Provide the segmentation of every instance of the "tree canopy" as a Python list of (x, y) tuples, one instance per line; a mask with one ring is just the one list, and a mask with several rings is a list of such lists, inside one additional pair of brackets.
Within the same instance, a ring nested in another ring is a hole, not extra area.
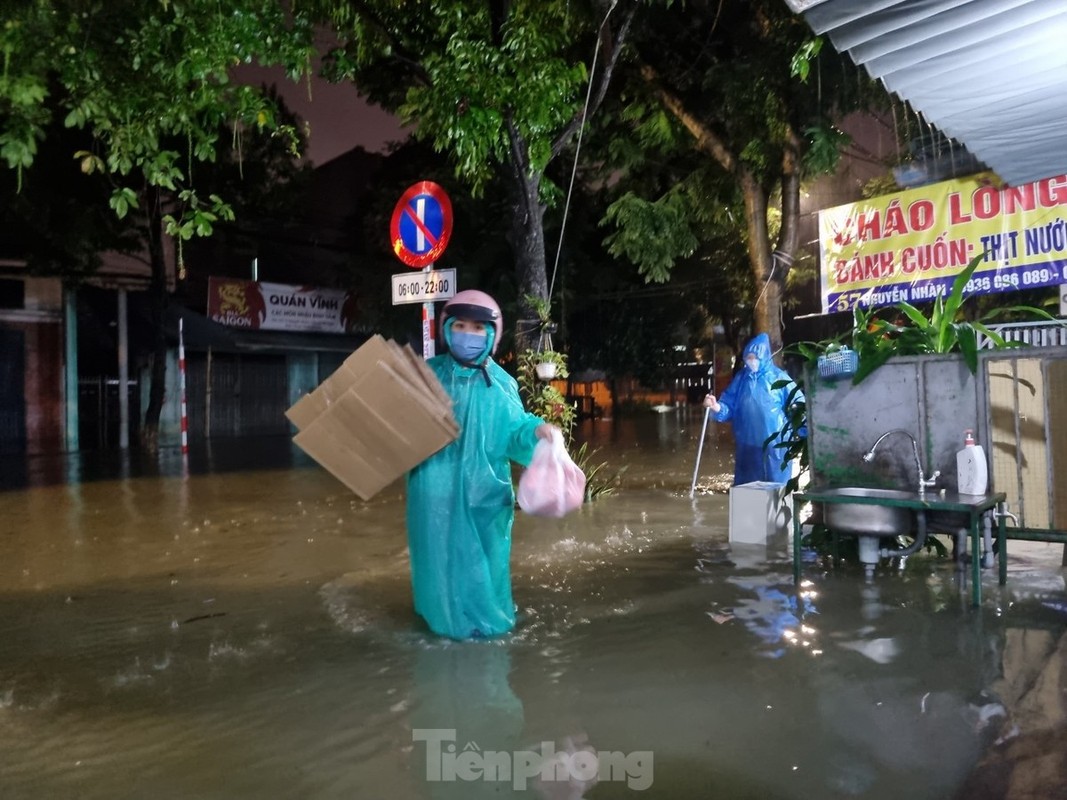
[(665, 281), (677, 261), (709, 247), (721, 254), (718, 263), (729, 268), (737, 254), (729, 239), (744, 246), (755, 301), (754, 322), (780, 347), (783, 297), (793, 261), (799, 254), (799, 195), (802, 179), (832, 170), (846, 138), (833, 124), (841, 114), (885, 95), (851, 65), (814, 37), (804, 21), (779, 0), (697, 0), (659, 11), (651, 24), (639, 26), (630, 41), (636, 55), (624, 95), (625, 109), (620, 115), (639, 147), (625, 142), (627, 128), (612, 141), (610, 164), (628, 174), (649, 172), (648, 162), (668, 160), (673, 171), (688, 170), (669, 183), (643, 181), (617, 198), (607, 217), (614, 229), (606, 241), (613, 254), (634, 262), (650, 281)]
[[(174, 193), (182, 201), (168, 221), (169, 232), (183, 238), (210, 233), (213, 222), (228, 209), (225, 200), (217, 195), (202, 199), (194, 185), (195, 164), (215, 161), (220, 147), (239, 149), (245, 135), (289, 136), (295, 150), (295, 132), (278, 120), (276, 105), (261, 88), (231, 82), (230, 68), (243, 63), (282, 64), (292, 77), (310, 74), (313, 29), (306, 14), (288, 12), (275, 0), (158, 0), (146, 3), (139, 0), (13, 0), (0, 13), (0, 47), (5, 61), (0, 78), (0, 157), (18, 173), (20, 183), (34, 178), (27, 172), (36, 162), (39, 145), (53, 120), (90, 133), (93, 141), (84, 149), (69, 154), (85, 173), (104, 173), (112, 179), (111, 207), (121, 216), (137, 202), (141, 182)], [(233, 130), (233, 140), (220, 142), (220, 129)]]
[[(107, 203), (120, 220), (137, 211), (132, 221), (151, 266), (150, 293), (155, 330), (149, 402), (145, 414), (144, 442), (154, 448), (164, 390), (166, 343), (163, 322), (167, 301), (163, 232), (182, 240), (211, 234), (217, 221), (233, 219), (232, 203), (218, 193), (200, 194), (195, 174), (232, 150), (240, 159), (250, 137), (280, 137), (294, 157), (300, 142), (296, 128), (280, 116), (277, 99), (264, 88), (233, 83), (229, 72), (240, 63), (282, 64), (290, 76), (310, 75), (313, 47), (311, 19), (304, 13), (292, 13), (275, 0), (158, 0), (146, 3), (135, 0), (19, 0), (5, 4), (0, 21), (0, 46), (5, 62), (0, 78), (0, 156), (16, 174), (16, 191), (28, 182), (48, 182), (51, 170), (36, 169), (42, 140), (53, 150), (72, 138), (55, 136), (58, 125), (84, 134), (82, 148), (52, 156), (76, 164), (85, 175), (106, 179)], [(61, 239), (62, 225), (41, 232), (44, 243)], [(54, 255), (53, 271), (71, 277), (70, 267)], [(102, 237), (86, 231), (80, 240), (102, 245)], [(34, 187), (38, 197), (49, 195), (49, 187)], [(39, 241), (29, 251), (41, 251)]]
[(457, 176), (477, 195), (496, 179), (507, 188), (510, 206), (506, 221), (520, 295), (550, 299), (543, 220), (546, 208), (561, 196), (561, 188), (545, 177), (548, 165), (574, 141), (587, 116), (601, 103), (626, 39), (639, 0), (520, 0), (486, 3), (479, 0), (427, 0), (415, 3), (373, 0), (354, 3), (323, 0), (319, 5), (335, 27), (340, 43), (327, 60), (328, 73), (334, 80), (351, 79), (374, 101), (396, 113), (439, 152), (448, 154)]
[[(798, 248), (798, 191), (802, 178), (832, 165), (843, 141), (832, 125), (835, 115), (864, 102), (865, 78), (827, 48), (819, 54), (817, 37), (779, 0), (490, 0), (309, 0), (294, 5), (270, 0), (12, 0), (0, 14), (0, 43), (6, 63), (0, 78), (0, 155), (21, 182), (37, 180), (41, 142), (60, 125), (87, 137), (63, 157), (105, 183), (109, 205), (119, 216), (151, 202), (162, 211), (159, 228), (183, 239), (211, 233), (240, 200), (241, 184), (204, 181), (205, 164), (248, 153), (250, 136), (297, 149), (298, 136), (267, 90), (233, 83), (229, 73), (238, 63), (281, 64), (292, 78), (310, 75), (317, 24), (337, 43), (324, 62), (330, 79), (354, 81), (361, 92), (411, 125), (422, 142), (447, 159), (471, 202), (464, 211), (486, 231), (506, 231), (514, 271), (514, 296), (551, 299), (547, 236), (560, 230), (567, 213), (545, 215), (570, 189), (571, 155), (582, 170), (578, 188), (591, 196), (581, 246), (568, 241), (566, 249), (605, 269), (605, 250), (637, 266), (645, 280), (664, 281), (681, 267), (688, 285), (701, 280), (692, 304), (736, 328), (739, 304), (755, 304), (757, 324), (778, 336), (783, 291)], [(592, 208), (602, 197), (611, 203), (598, 247), (590, 247)], [(502, 257), (498, 243), (469, 246), (479, 259)], [(594, 109), (612, 112), (601, 126)], [(736, 279), (747, 268), (747, 287)]]

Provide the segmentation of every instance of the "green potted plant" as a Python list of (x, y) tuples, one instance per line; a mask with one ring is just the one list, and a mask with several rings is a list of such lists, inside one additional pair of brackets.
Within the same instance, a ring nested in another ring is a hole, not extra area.
[(553, 350), (544, 350), (536, 354), (534, 369), (537, 376), (540, 380), (547, 382), (567, 375), (566, 364), (566, 358), (563, 354)]
[(842, 339), (850, 338), (852, 350), (858, 355), (858, 366), (852, 376), (852, 384), (857, 385), (893, 356), (906, 355), (942, 354), (959, 352), (972, 374), (977, 372), (978, 333), (988, 337), (996, 348), (1017, 347), (1022, 343), (1008, 341), (987, 326), (994, 318), (1012, 312), (1024, 312), (1045, 320), (1056, 321), (1049, 313), (1032, 306), (1005, 306), (992, 309), (979, 319), (971, 321), (960, 319), (965, 287), (984, 256), (979, 253), (955, 279), (950, 292), (943, 298), (939, 295), (932, 303), (928, 314), (905, 301), (889, 307), (891, 320), (885, 318), (885, 309), (878, 310), (853, 307), (853, 329), (838, 337), (821, 343), (801, 342), (791, 348), (814, 365), (820, 356), (838, 352), (844, 348)]
[(554, 368), (552, 378), (559, 380), (568, 378), (567, 359), (565, 354), (554, 351), (547, 352), (528, 349), (519, 355), (517, 362), (517, 378), (521, 394), (528, 410), (550, 423), (560, 428), (566, 441), (570, 443), (576, 418), (575, 406), (568, 402), (562, 392), (551, 383), (551, 379), (542, 378), (540, 368), (547, 364)]
[(608, 478), (604, 472), (607, 462), (592, 463), (597, 450), (590, 451), (586, 442), (573, 451), (573, 433), (577, 418), (576, 408), (552, 382), (568, 379), (568, 356), (553, 348), (551, 335), (556, 325), (551, 321), (547, 302), (529, 295), (525, 299), (538, 315), (539, 334), (537, 347), (527, 349), (518, 355), (516, 369), (520, 393), (528, 410), (560, 429), (573, 459), (586, 475), (586, 500), (613, 493), (620, 480), (624, 467)]
[(556, 325), (551, 321), (549, 303), (533, 295), (527, 295), (525, 299), (529, 306), (537, 313), (538, 334), (537, 347), (525, 352), (533, 354), (533, 368), (537, 378), (546, 382), (559, 378), (566, 377), (566, 357), (554, 349), (552, 341), (552, 334), (556, 329)]

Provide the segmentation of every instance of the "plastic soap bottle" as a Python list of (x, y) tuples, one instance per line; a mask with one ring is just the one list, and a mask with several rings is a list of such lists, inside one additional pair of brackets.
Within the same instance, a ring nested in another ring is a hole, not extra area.
[(972, 429), (966, 429), (965, 434), (964, 448), (957, 453), (957, 466), (958, 492), (962, 494), (979, 495), (986, 493), (988, 483), (988, 475), (987, 464), (982, 446), (976, 444)]

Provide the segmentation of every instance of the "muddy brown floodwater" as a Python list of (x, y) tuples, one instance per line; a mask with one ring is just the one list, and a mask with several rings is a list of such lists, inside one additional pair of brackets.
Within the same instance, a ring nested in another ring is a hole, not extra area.
[(0, 798), (471, 798), (509, 795), (557, 798), (950, 798), (961, 788), (988, 746), (1008, 729), (1040, 724), (1016, 708), (1051, 651), (1033, 642), (1059, 639), (1067, 614), (1058, 550), (1048, 545), (1012, 559), (1006, 588), (986, 569), (981, 609), (970, 609), (966, 577), (947, 559), (914, 556), (903, 565), (884, 562), (870, 584), (857, 564), (831, 567), (809, 553), (802, 587), (793, 586), (788, 545), (730, 546), (727, 529), (731, 450), (728, 430), (709, 429), (696, 498), (688, 497), (702, 418), (698, 408), (585, 423), (578, 433), (621, 478), (620, 489), (561, 521), (516, 516), (513, 558), (514, 593), (521, 621), (512, 636), (466, 645), (435, 639), (412, 614), (400, 484), (363, 503), (284, 440), (216, 442), (184, 462), (172, 451), (151, 462), (92, 454), (77, 458), (4, 459), (0, 516)]

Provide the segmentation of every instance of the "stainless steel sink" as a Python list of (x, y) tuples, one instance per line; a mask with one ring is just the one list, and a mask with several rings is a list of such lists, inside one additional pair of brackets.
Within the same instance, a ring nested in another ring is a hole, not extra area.
[[(916, 513), (911, 509), (884, 505), (834, 502), (824, 504), (824, 524), (833, 530), (854, 534), (889, 537), (913, 533)], [(915, 500), (916, 493), (898, 490), (858, 487), (838, 487), (818, 492), (822, 497), (859, 497), (892, 500)]]

